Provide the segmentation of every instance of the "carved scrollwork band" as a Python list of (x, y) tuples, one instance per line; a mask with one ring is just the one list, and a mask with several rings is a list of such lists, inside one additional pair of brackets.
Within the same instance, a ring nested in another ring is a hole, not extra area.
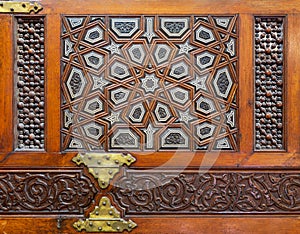
[[(119, 206), (124, 208), (126, 214), (150, 214), (187, 213), (191, 214), (238, 213), (287, 213), (292, 214), (300, 212), (300, 173), (293, 171), (282, 173), (278, 171), (266, 172), (225, 172), (213, 171), (202, 174), (197, 171), (178, 171), (170, 170), (164, 171), (148, 170), (132, 170), (126, 169), (123, 174), (114, 185), (113, 189), (109, 192)], [(25, 170), (21, 171), (3, 170), (0, 173), (0, 214), (45, 214), (49, 213), (69, 215), (80, 214), (92, 204), (97, 191), (90, 179), (82, 174), (82, 170), (63, 170), (59, 172), (54, 170)]]
[(16, 108), (17, 112), (16, 127), (17, 125), (15, 148), (18, 150), (43, 150), (45, 145), (44, 140), (44, 128), (45, 121), (44, 110), (45, 96), (44, 91), (45, 71), (44, 36), (44, 17), (18, 17), (16, 17), (16, 25), (17, 29), (16, 38), (17, 48), (16, 50), (17, 56), (15, 65), (17, 70), (16, 77)]
[(284, 27), (285, 17), (255, 17), (255, 114), (255, 150), (284, 150), (284, 98), (283, 96), (284, 92)]
[(18, 171), (4, 170), (0, 170), (0, 214), (8, 215), (9, 214), (53, 214), (76, 215), (82, 215), (87, 208), (94, 202), (94, 198), (97, 192), (93, 184), (89, 178), (84, 175), (82, 170), (67, 170), (19, 170)]
[(119, 178), (110, 193), (119, 206), (124, 208), (126, 215), (165, 214), (218, 214), (222, 213), (231, 214), (250, 214), (300, 213), (300, 176), (299, 172), (287, 172), (283, 173), (278, 171), (268, 172), (206, 172), (202, 174), (198, 171), (183, 171), (125, 170), (123, 176)]

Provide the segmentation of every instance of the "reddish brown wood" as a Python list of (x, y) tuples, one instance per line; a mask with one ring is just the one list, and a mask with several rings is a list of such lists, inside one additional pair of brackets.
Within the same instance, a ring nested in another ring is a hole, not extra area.
[[(224, 233), (250, 234), (253, 233), (264, 234), (279, 233), (294, 234), (298, 233), (300, 222), (298, 217), (275, 216), (271, 219), (264, 216), (249, 216), (245, 217), (231, 216), (215, 216), (195, 218), (183, 217), (170, 217), (166, 218), (156, 217), (134, 218), (135, 221), (140, 225), (130, 233), (135, 234), (154, 233), (165, 234), (170, 233), (174, 234), (207, 233), (215, 233), (219, 234)], [(70, 219), (62, 220), (60, 229), (57, 228), (57, 218), (27, 218), (19, 219), (1, 218), (0, 225), (0, 232), (5, 233), (34, 234), (38, 233), (53, 234), (51, 233), (65, 234), (76, 233), (71, 225), (78, 219)]]
[(47, 56), (46, 65), (47, 76), (46, 89), (45, 87), (47, 95), (46, 98), (46, 107), (47, 113), (54, 113), (46, 116), (46, 136), (47, 134), (46, 143), (46, 148), (47, 152), (60, 152), (60, 96), (60, 90), (56, 87), (60, 87), (60, 79), (58, 78), (60, 75), (59, 58), (60, 60), (60, 43), (55, 39), (60, 37), (60, 28), (57, 23), (60, 22), (60, 16), (57, 14), (51, 14), (47, 15), (46, 24), (46, 29), (49, 34), (46, 38), (46, 42), (44, 42), (48, 45), (46, 48), (46, 58)]
[(0, 152), (8, 152), (12, 151), (13, 121), (13, 96), (12, 92), (13, 88), (13, 58), (13, 40), (12, 29), (13, 31), (12, 18), (7, 15), (1, 15), (0, 18), (1, 29), (0, 38), (1, 43), (0, 46), (0, 67), (1, 73), (0, 96), (0, 108), (1, 112), (0, 119), (1, 124), (0, 127)]
[(266, 214), (270, 215), (279, 214), (300, 214), (299, 196), (295, 191), (300, 178), (298, 171), (266, 170), (258, 171), (246, 170), (203, 170), (199, 169), (187, 170), (163, 170), (159, 169), (145, 170), (135, 170), (125, 169), (114, 183), (111, 191), (109, 192), (119, 206), (117, 207), (122, 207), (126, 216), (135, 215), (139, 216), (148, 215), (188, 215), (195, 216), (205, 214), (239, 214), (242, 216), (248, 214)]
[[(254, 96), (253, 92), (243, 92), (243, 87), (253, 87), (253, 79), (251, 79), (252, 75), (252, 71), (248, 68), (253, 66), (253, 53), (249, 53), (249, 48), (252, 48), (252, 37), (246, 37), (240, 36), (240, 41), (239, 52), (240, 56), (239, 61), (239, 111), (240, 109), (238, 123), (239, 121), (240, 145), (240, 152), (252, 152), (253, 148), (253, 139), (254, 139), (252, 134), (253, 130), (253, 104)], [(253, 26), (252, 28), (253, 16), (250, 14), (240, 14), (240, 22), (239, 35), (248, 35), (253, 34)], [(242, 56), (246, 54), (249, 56)], [(244, 117), (247, 116), (247, 118)]]
[(40, 170), (26, 170), (22, 169), (14, 170), (5, 169), (0, 171), (0, 181), (2, 197), (1, 205), (0, 209), (1, 215), (53, 215), (61, 215), (65, 216), (72, 215), (82, 216), (87, 209), (94, 204), (94, 199), (97, 192), (91, 179), (83, 174), (83, 169), (76, 168), (71, 169), (61, 169), (57, 168), (53, 170), (48, 170), (44, 169)]
[[(39, 14), (46, 16), (46, 72), (47, 78), (45, 86), (46, 92), (46, 152), (14, 152), (13, 115), (14, 106), (13, 77), (13, 60), (15, 55), (13, 49), (13, 15), (0, 15), (0, 52), (0, 69), (1, 73), (0, 96), (0, 166), (17, 169), (22, 167), (43, 169), (50, 168), (58, 171), (62, 167), (66, 168), (76, 166), (70, 161), (76, 153), (61, 153), (60, 130), (61, 126), (60, 101), (60, 48), (61, 14), (75, 14), (144, 15), (162, 15), (221, 14), (239, 14), (239, 116), (240, 150), (236, 152), (225, 152), (218, 155), (200, 153), (180, 152), (175, 154), (171, 152), (155, 153), (148, 154), (131, 152), (138, 159), (131, 168), (138, 169), (161, 167), (179, 168), (188, 166), (196, 168), (200, 166), (225, 170), (229, 168), (236, 172), (250, 170), (256, 172), (275, 168), (283, 172), (293, 168), (299, 174), (300, 164), (300, 123), (299, 119), (300, 105), (298, 105), (300, 96), (300, 67), (299, 62), (300, 52), (298, 47), (300, 35), (300, 2), (296, 0), (287, 1), (257, 0), (252, 1), (242, 0), (227, 1), (223, 0), (212, 1), (208, 0), (198, 1), (189, 0), (183, 1), (166, 0), (140, 1), (131, 0), (127, 1), (89, 0), (84, 1), (74, 0), (55, 1), (51, 0), (45, 0), (40, 3), (45, 7)], [(285, 51), (285, 91), (285, 110), (286, 129), (285, 136), (287, 147), (285, 152), (253, 152), (253, 110), (254, 106), (253, 83), (253, 15), (261, 15), (265, 16), (274, 15), (286, 16)], [(129, 217), (139, 225), (132, 233), (297, 233), (300, 225), (298, 216), (267, 215), (261, 216), (254, 215), (241, 217), (224, 215), (204, 216), (172, 215), (164, 216), (160, 215), (140, 217)], [(76, 219), (67, 219), (62, 221), (60, 229), (57, 225), (57, 216), (37, 218), (34, 214), (12, 219), (0, 214), (2, 218), (0, 224), (0, 233), (76, 233), (72, 225)], [(97, 202), (102, 195), (98, 193)]]
[[(162, 166), (169, 167), (183, 167), (187, 166), (196, 167), (211, 167), (212, 165), (216, 168), (220, 167), (235, 168), (278, 168), (283, 167), (296, 168), (300, 168), (300, 158), (299, 153), (263, 153), (247, 154), (243, 153), (237, 154), (223, 154), (217, 155), (206, 153), (208, 154), (201, 154), (187, 153), (183, 152), (174, 154), (174, 152), (165, 152), (164, 154), (154, 160), (153, 161), (154, 154), (149, 154), (145, 155), (141, 154), (131, 153), (137, 160), (131, 167), (135, 168), (150, 167), (150, 168)], [(63, 166), (74, 166), (74, 163), (70, 161), (77, 153), (37, 153), (31, 152), (25, 153), (16, 152), (14, 153), (4, 153), (0, 154), (0, 161), (2, 166), (23, 166), (30, 165), (33, 167), (50, 166), (48, 167)], [(39, 160), (42, 156), (43, 160)]]
[[(100, 5), (98, 0), (89, 0), (83, 4), (85, 13), (94, 14), (99, 14), (99, 7), (101, 4), (101, 14), (118, 14), (122, 11), (122, 14), (134, 14), (141, 13), (141, 8), (143, 14), (170, 14), (171, 11), (173, 15), (174, 13), (188, 14), (203, 14), (214, 13), (216, 14), (233, 13), (269, 14), (275, 14), (298, 13), (300, 12), (300, 6), (298, 0), (292, 0), (287, 3), (282, 0), (273, 1), (271, 0), (256, 0), (252, 1), (248, 0), (236, 0), (230, 1), (222, 0), (214, 1), (204, 0), (200, 2), (196, 2), (192, 0), (185, 1), (184, 8), (181, 1), (164, 0), (164, 1), (157, 0), (147, 1), (131, 1), (126, 3), (122, 0), (119, 0), (112, 2), (108, 0), (102, 0)], [(48, 0), (42, 3), (45, 7), (41, 14), (49, 14), (50, 12), (70, 14), (82, 14), (82, 5), (78, 4), (71, 7), (66, 7), (68, 0), (57, 2), (54, 0)], [(55, 3), (55, 9), (53, 6)]]
[(298, 73), (300, 64), (295, 60), (299, 55), (299, 50), (295, 49), (298, 45), (297, 44), (297, 40), (300, 36), (299, 31), (295, 30), (298, 26), (300, 22), (299, 14), (290, 14), (288, 18), (287, 38), (286, 45), (287, 49), (286, 58), (286, 83), (287, 81), (286, 88), (285, 99), (287, 104), (286, 109), (286, 116), (285, 116), (287, 124), (287, 140), (288, 152), (294, 152), (296, 153), (300, 151), (300, 123), (298, 114), (300, 110), (300, 106), (298, 105), (298, 101), (300, 97), (299, 88), (300, 90), (300, 81)]

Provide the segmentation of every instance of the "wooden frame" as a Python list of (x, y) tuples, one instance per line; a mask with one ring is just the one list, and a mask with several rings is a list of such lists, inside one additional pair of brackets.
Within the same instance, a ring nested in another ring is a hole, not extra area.
[[(174, 152), (162, 152), (150, 154), (131, 153), (138, 160), (130, 167), (136, 170), (154, 168), (163, 165), (170, 170), (180, 167), (201, 168), (260, 171), (279, 170), (283, 172), (294, 170), (300, 173), (300, 128), (298, 99), (300, 98), (300, 80), (298, 76), (300, 71), (298, 42), (300, 37), (300, 3), (296, 0), (292, 0), (287, 3), (282, 0), (273, 1), (265, 0), (210, 1), (206, 0), (196, 2), (191, 0), (181, 1), (158, 0), (148, 1), (118, 1), (98, 0), (76, 1), (66, 0), (62, 1), (46, 0), (41, 2), (44, 8), (39, 14), (46, 17), (45, 63), (46, 71), (45, 96), (46, 100), (45, 152), (28, 151), (24, 152), (14, 150), (14, 52), (14, 15), (0, 15), (0, 24), (1, 28), (0, 37), (0, 68), (1, 72), (0, 93), (0, 166), (4, 169), (15, 168), (71, 168), (75, 166), (71, 161), (75, 154), (61, 152), (60, 127), (61, 114), (60, 107), (60, 59), (61, 45), (60, 36), (61, 30), (60, 23), (62, 14), (92, 14), (125, 15), (145, 14), (149, 15), (172, 14), (239, 14), (239, 127), (240, 150), (236, 152), (222, 152), (216, 157), (211, 153), (202, 153), (178, 152), (174, 157)], [(254, 61), (253, 53), (254, 49), (253, 40), (254, 16), (274, 16), (286, 16), (285, 33), (285, 100), (285, 130), (286, 150), (278, 152), (255, 152), (253, 139), (254, 129), (253, 121), (254, 97), (253, 89), (254, 85), (253, 71)], [(225, 215), (201, 216), (167, 216), (131, 217), (139, 226), (131, 233), (171, 233), (198, 233), (250, 233), (254, 232), (261, 233), (281, 232), (286, 233), (296, 233), (299, 225), (299, 219), (294, 215), (274, 215), (270, 214), (266, 215), (229, 216)], [(60, 232), (67, 233), (76, 233), (72, 226), (75, 219), (67, 219), (57, 223), (57, 219), (50, 219), (43, 217), (36, 218), (35, 214), (18, 219), (14, 219), (3, 216), (1, 223), (4, 231), (8, 233), (39, 233), (42, 229), (46, 233)], [(101, 194), (98, 194), (96, 200), (100, 199)], [(173, 222), (179, 223), (175, 228)]]

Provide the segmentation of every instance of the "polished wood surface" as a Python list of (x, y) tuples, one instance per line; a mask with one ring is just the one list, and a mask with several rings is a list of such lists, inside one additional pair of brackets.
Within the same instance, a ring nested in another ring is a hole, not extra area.
[[(170, 152), (142, 153), (130, 152), (137, 160), (130, 168), (137, 169), (164, 167), (169, 169), (190, 167), (195, 168), (204, 168), (259, 171), (275, 169), (284, 172), (291, 170), (300, 171), (300, 107), (299, 103), (300, 95), (300, 52), (299, 48), (300, 32), (300, 2), (296, 0), (251, 0), (204, 0), (200, 1), (190, 0), (183, 1), (165, 0), (131, 0), (127, 1), (119, 0), (114, 1), (104, 0), (44, 0), (40, 3), (45, 7), (39, 14), (46, 16), (46, 51), (46, 81), (45, 85), (46, 95), (46, 148), (44, 152), (30, 152), (14, 151), (14, 55), (14, 20), (13, 15), (0, 15), (0, 69), (1, 73), (0, 90), (0, 163), (1, 169), (35, 168), (44, 169), (74, 168), (75, 164), (70, 161), (77, 153), (70, 153), (60, 152), (61, 146), (60, 130), (61, 126), (60, 65), (61, 44), (60, 37), (61, 29), (60, 23), (62, 14), (91, 14), (126, 15), (145, 14), (154, 15), (161, 14), (170, 15), (211, 14), (239, 14), (239, 82), (238, 86), (239, 104), (239, 134), (240, 148), (238, 152), (223, 152), (219, 154), (196, 152), (198, 153), (184, 152)], [(285, 130), (286, 151), (280, 152), (254, 152), (253, 139), (254, 125), (253, 112), (254, 108), (253, 41), (253, 29), (254, 15), (268, 16), (273, 15), (286, 16), (285, 52), (285, 92), (284, 96), (286, 131)], [(170, 216), (129, 217), (139, 225), (131, 233), (297, 233), (300, 226), (299, 217), (294, 215), (252, 215), (230, 216), (224, 215), (202, 216)], [(56, 215), (47, 214), (50, 218), (37, 215), (22, 216), (15, 214), (11, 217), (3, 216), (0, 211), (1, 220), (0, 225), (0, 233), (77, 233), (72, 226), (75, 219), (62, 217), (62, 223), (58, 224)], [(95, 201), (99, 201), (101, 194), (99, 193)], [(87, 216), (91, 208), (84, 213)]]
[(0, 106), (1, 112), (0, 123), (1, 121), (0, 130), (0, 152), (12, 152), (12, 144), (11, 139), (13, 135), (13, 124), (12, 120), (13, 116), (13, 98), (12, 94), (13, 88), (13, 58), (13, 46), (12, 23), (12, 18), (7, 15), (1, 15), (0, 18), (1, 30), (0, 37), (1, 43), (0, 67), (2, 75), (0, 87)]
[[(256, 217), (246, 216), (248, 217), (234, 217), (222, 216), (214, 217), (209, 217), (189, 218), (185, 217), (169, 218), (160, 218), (156, 217), (150, 218), (134, 218), (137, 223), (140, 225), (130, 233), (135, 234), (144, 234), (148, 233), (163, 234), (190, 234), (227, 233), (241, 234), (248, 233), (266, 234), (277, 233), (291, 234), (298, 233), (299, 225), (299, 217), (293, 217), (277, 216), (271, 219), (267, 217), (260, 216)], [(72, 226), (76, 219), (61, 220), (60, 228), (57, 228), (58, 224), (57, 219), (53, 218), (34, 218), (28, 217), (26, 218), (3, 218), (0, 222), (0, 232), (2, 233), (37, 234), (35, 233), (51, 234), (55, 233), (60, 234), (66, 234), (75, 233)]]

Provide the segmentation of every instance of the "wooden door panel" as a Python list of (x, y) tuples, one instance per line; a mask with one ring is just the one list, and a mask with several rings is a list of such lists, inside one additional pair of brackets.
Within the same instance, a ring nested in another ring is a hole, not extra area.
[[(300, 15), (300, 4), (296, 1), (226, 1), (144, 1), (61, 1), (45, 0), (40, 2), (44, 9), (35, 15), (11, 14), (0, 15), (1, 32), (0, 57), (1, 80), (0, 87), (0, 165), (0, 197), (1, 232), (6, 233), (77, 233), (76, 229), (117, 230), (122, 218), (130, 231), (136, 223), (132, 233), (296, 233), (299, 225), (299, 147), (300, 131), (299, 110), (298, 47)], [(95, 156), (92, 152), (129, 153), (136, 159), (123, 167), (121, 161), (112, 160), (110, 155)], [(94, 222), (86, 220), (93, 211), (116, 217), (117, 222), (112, 225), (110, 219)], [(121, 213), (105, 210), (104, 197)], [(122, 121), (114, 123), (111, 113), (119, 111)], [(162, 55), (169, 52), (170, 57), (164, 61)], [(111, 184), (101, 184), (104, 176)], [(155, 86), (147, 87), (147, 81), (152, 81)], [(232, 115), (231, 110), (235, 111), (235, 124)], [(121, 138), (128, 141), (121, 145)], [(198, 83), (206, 79), (205, 85)]]

